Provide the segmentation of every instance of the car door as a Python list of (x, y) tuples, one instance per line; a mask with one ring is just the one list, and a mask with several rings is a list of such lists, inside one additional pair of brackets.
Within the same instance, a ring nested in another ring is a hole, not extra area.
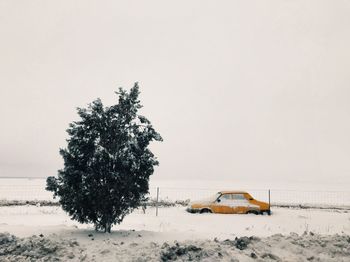
[(236, 194), (232, 194), (232, 200), (234, 204), (233, 205), (235, 209), (235, 213), (241, 213), (239, 214), (246, 213), (249, 209), (250, 203), (242, 193), (234, 193)]
[(231, 194), (222, 194), (215, 202), (212, 206), (211, 208), (214, 213), (219, 213), (226, 214), (233, 213), (232, 202), (232, 198)]

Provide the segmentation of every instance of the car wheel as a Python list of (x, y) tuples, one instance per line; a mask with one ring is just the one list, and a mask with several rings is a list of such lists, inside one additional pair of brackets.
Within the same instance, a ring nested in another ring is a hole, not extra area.
[(246, 214), (252, 214), (259, 215), (259, 211), (255, 210), (250, 210), (246, 212), (248, 213)]
[(205, 208), (206, 209), (202, 209), (200, 212), (200, 214), (207, 213), (211, 213), (213, 212), (209, 209)]

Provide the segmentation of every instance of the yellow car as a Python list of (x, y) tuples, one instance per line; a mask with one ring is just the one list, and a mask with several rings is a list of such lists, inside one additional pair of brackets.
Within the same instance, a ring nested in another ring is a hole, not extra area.
[(270, 205), (267, 203), (256, 200), (248, 193), (243, 191), (222, 191), (209, 198), (205, 200), (190, 203), (186, 210), (191, 213), (210, 213), (233, 214), (246, 214), (250, 213), (257, 214), (262, 214), (265, 212), (269, 215), (271, 214)]

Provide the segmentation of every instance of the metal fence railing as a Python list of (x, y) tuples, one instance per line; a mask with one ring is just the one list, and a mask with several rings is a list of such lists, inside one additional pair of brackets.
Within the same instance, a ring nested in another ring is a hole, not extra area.
[[(290, 206), (303, 206), (327, 208), (331, 207), (350, 208), (350, 191), (328, 191), (286, 190), (270, 189), (271, 199), (271, 205)], [(57, 199), (53, 200), (52, 193), (45, 190), (46, 179), (31, 179), (27, 178), (17, 179), (4, 179), (0, 178), (0, 203), (6, 201), (57, 201)], [(149, 190), (149, 198), (153, 200), (157, 199), (157, 187), (158, 189), (158, 199), (159, 201), (176, 203), (174, 202), (176, 201), (184, 203), (190, 201), (198, 200), (209, 197), (223, 189), (217, 188), (197, 188), (186, 187), (186, 188), (174, 186), (175, 187), (163, 187), (151, 186)], [(245, 189), (256, 199), (267, 202), (268, 200), (268, 189)]]
[[(292, 206), (315, 207), (322, 207), (326, 208), (331, 207), (346, 207), (350, 208), (350, 191), (314, 191), (292, 190), (278, 190), (274, 189), (270, 191), (271, 201), (271, 205), (280, 206)], [(171, 188), (161, 187), (159, 190), (159, 200), (176, 201), (197, 200), (209, 197), (220, 191), (218, 188), (217, 190), (211, 189), (204, 189), (188, 188), (184, 189), (180, 188)], [(247, 189), (246, 191), (250, 193), (255, 199), (266, 202), (269, 202), (269, 189)], [(156, 198), (156, 189), (151, 187), (150, 194), (151, 197)]]

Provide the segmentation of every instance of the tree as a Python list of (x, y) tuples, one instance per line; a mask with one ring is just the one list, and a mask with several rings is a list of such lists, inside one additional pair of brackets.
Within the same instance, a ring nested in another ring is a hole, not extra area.
[(142, 107), (138, 99), (139, 89), (137, 82), (129, 92), (121, 88), (115, 93), (120, 96), (118, 103), (109, 107), (104, 107), (100, 99), (95, 100), (86, 108), (77, 108), (80, 120), (70, 124), (67, 132), (69, 136), (67, 148), (59, 150), (64, 162), (64, 168), (59, 170), (57, 178), (52, 176), (47, 178), (46, 190), (52, 191), (55, 197), (59, 197), (59, 202), (64, 210), (74, 219), (82, 223), (93, 223), (96, 230), (103, 230), (110, 233), (112, 225), (122, 222), (123, 218), (145, 200), (149, 189), (149, 177), (154, 173), (154, 166), (158, 165), (158, 161), (148, 147), (151, 141), (162, 141), (161, 136), (155, 130), (147, 118), (138, 114), (138, 110)]

